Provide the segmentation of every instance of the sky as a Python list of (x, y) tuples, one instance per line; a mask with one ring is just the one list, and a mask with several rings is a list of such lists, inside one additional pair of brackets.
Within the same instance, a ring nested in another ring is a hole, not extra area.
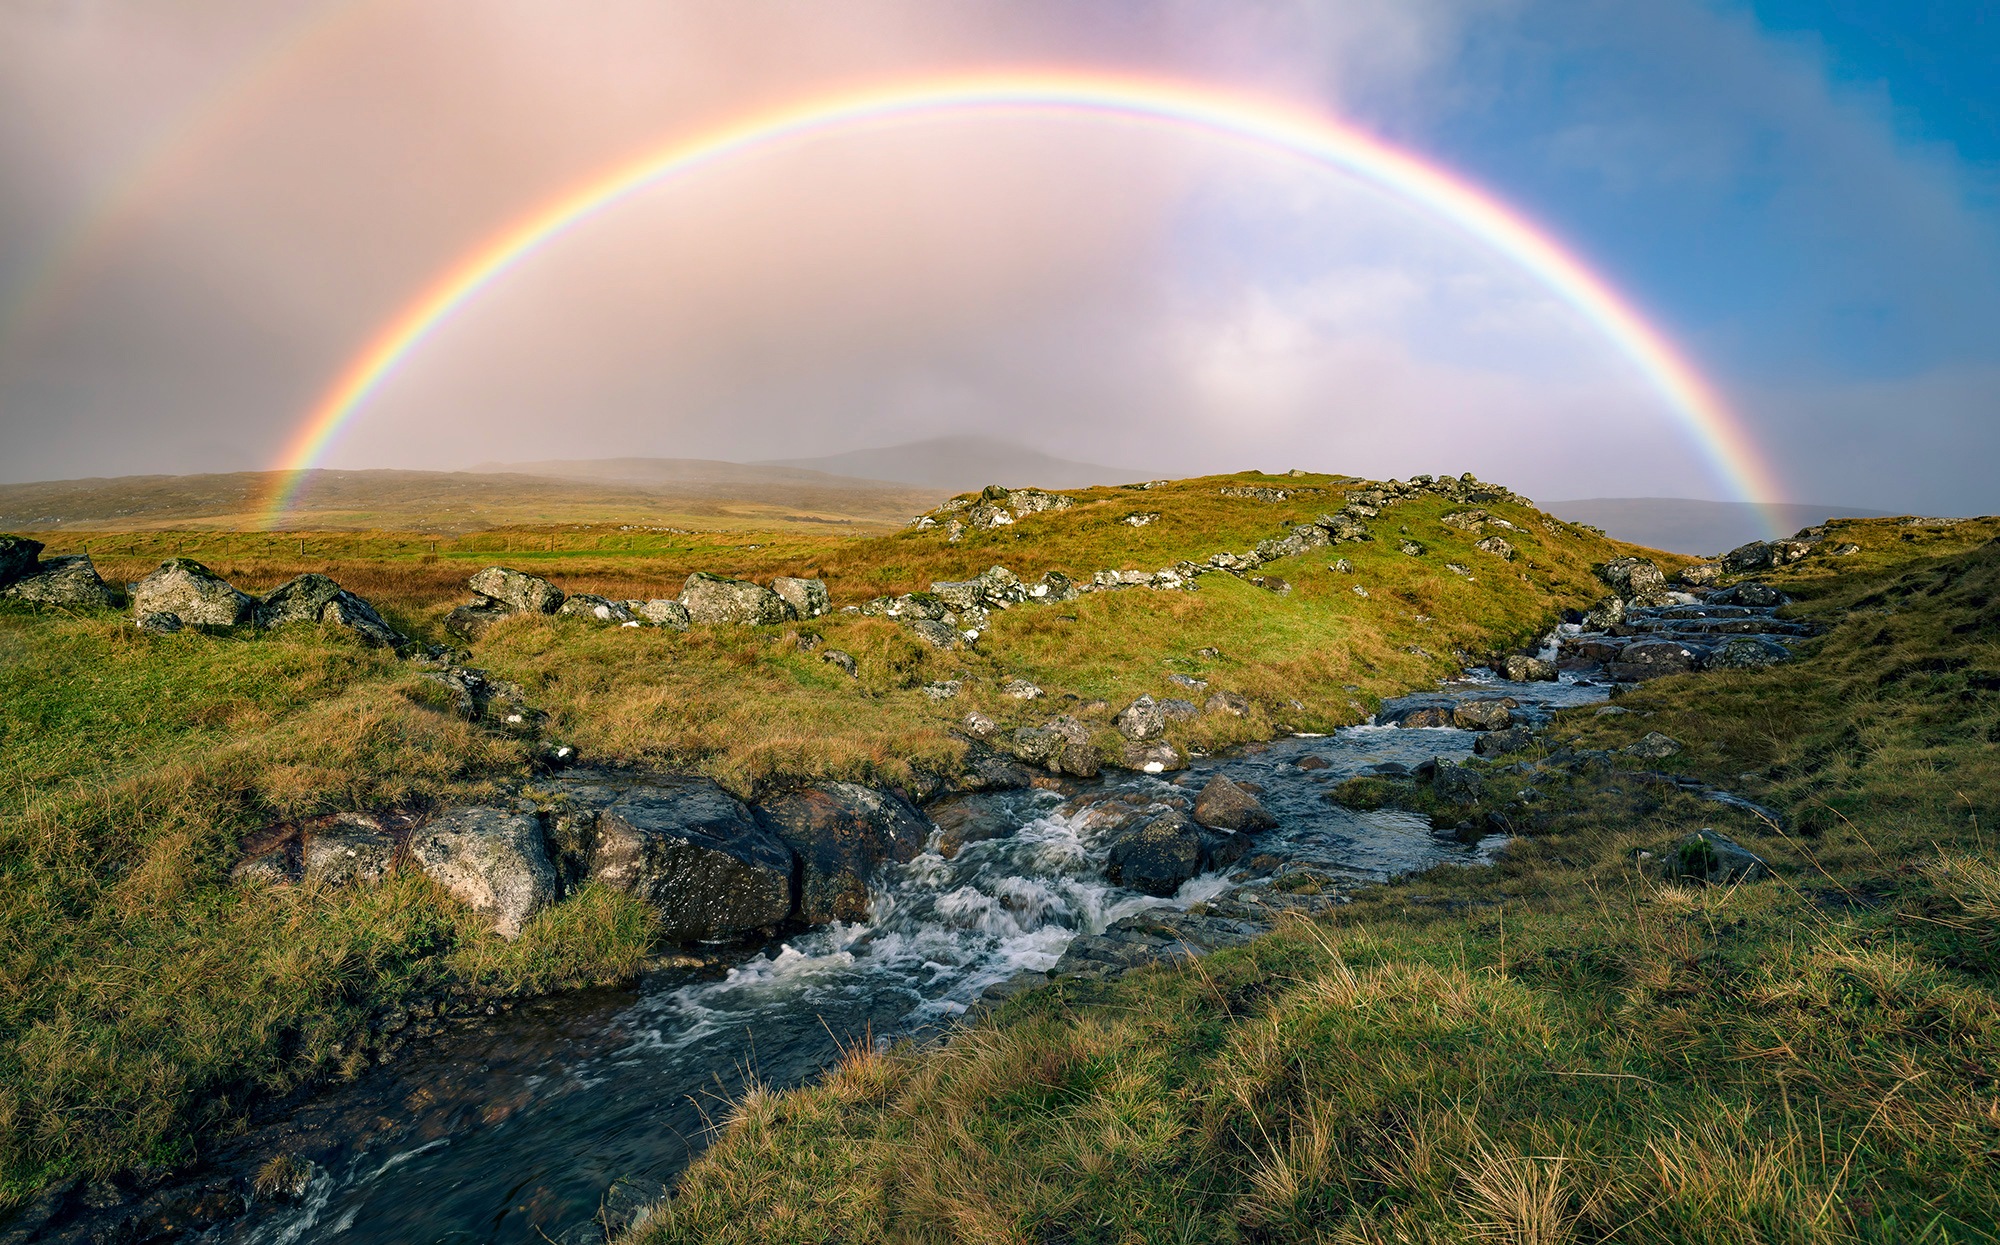
[[(480, 241), (592, 176), (672, 139), (815, 93), (924, 74), (1035, 66), (1145, 73), (1288, 102), (1338, 118), (1475, 183), (1536, 222), (1643, 313), (1708, 381), (1764, 451), (1786, 500), (1936, 514), (2000, 510), (2000, 18), (1985, 4), (1806, 0), (1101, 0), (717, 0), (0, 0), (0, 481), (272, 467), (332, 381), (396, 312)], [(1148, 475), (1299, 467), (1378, 476), (1469, 470), (1539, 497), (1738, 495), (1665, 401), (1598, 329), (1516, 263), (1434, 213), (1343, 174), (1198, 134), (1062, 118), (959, 117), (791, 143), (633, 196), (538, 251), (470, 301), (370, 394), (322, 465), (459, 469), (481, 462), (610, 456), (793, 458), (970, 431)]]

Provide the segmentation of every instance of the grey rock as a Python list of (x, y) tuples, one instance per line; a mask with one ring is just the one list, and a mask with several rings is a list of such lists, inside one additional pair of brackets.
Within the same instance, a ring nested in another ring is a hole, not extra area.
[(0, 591), (4, 598), (55, 607), (99, 609), (110, 608), (114, 603), (112, 592), (99, 576), (87, 554), (52, 557), (41, 561), (33, 572), (14, 580)]
[(905, 625), (912, 634), (933, 648), (947, 650), (959, 645), (962, 638), (957, 630), (941, 620), (921, 618), (909, 621)]
[(488, 807), (455, 809), (410, 836), (409, 852), (424, 873), (469, 907), (492, 920), (494, 932), (507, 939), (517, 938), (525, 922), (554, 901), (558, 878), (547, 854), (540, 823), (534, 816)]
[(0, 588), (35, 572), (39, 556), (45, 547), (41, 542), (9, 534), (0, 534)]
[(687, 607), (676, 599), (656, 598), (645, 601), (637, 610), (639, 616), (657, 626), (684, 632), (688, 630), (692, 622), (692, 617)]
[(1613, 674), (1617, 677), (1647, 678), (1685, 672), (1700, 668), (1707, 655), (1705, 650), (1675, 640), (1645, 639), (1628, 644), (1620, 650)]
[(1483, 795), (1484, 786), (1480, 777), (1473, 769), (1448, 761), (1438, 760), (1429, 779), (1434, 793), (1439, 799), (1452, 804), (1468, 805), (1475, 802)]
[(1626, 557), (1614, 560), (1596, 569), (1599, 577), (1615, 591), (1619, 597), (1628, 601), (1646, 599), (1657, 596), (1666, 590), (1665, 578), (1657, 565), (1650, 560), (1636, 557)]
[(692, 622), (707, 625), (768, 625), (782, 623), (792, 618), (792, 609), (776, 592), (752, 582), (732, 579), (698, 571), (687, 576), (679, 600), (688, 610)]
[(845, 651), (836, 649), (828, 649), (822, 655), (822, 661), (835, 665), (851, 678), (858, 678), (858, 665), (855, 659)]
[(594, 594), (578, 593), (567, 596), (557, 611), (558, 616), (616, 625), (641, 621), (638, 615), (622, 601), (613, 601)]
[(732, 937), (779, 925), (793, 912), (793, 852), (770, 828), (760, 824), (744, 805), (708, 779), (664, 777), (627, 791), (598, 815), (589, 861), (589, 876), (604, 885), (639, 896), (661, 911), (663, 936), (673, 942), (687, 942)]
[(138, 583), (132, 591), (133, 614), (136, 618), (156, 613), (172, 613), (179, 617), (184, 625), (230, 627), (250, 622), (254, 616), (255, 600), (230, 585), (203, 565), (191, 559), (176, 558), (168, 560)]
[(1017, 677), (1009, 680), (1000, 687), (1001, 694), (1013, 699), (1022, 700), (1033, 700), (1045, 695), (1042, 688), (1023, 678)]
[(1622, 750), (1624, 754), (1636, 758), (1657, 760), (1668, 758), (1682, 751), (1682, 744), (1661, 732), (1654, 731), (1648, 733)]
[(1534, 735), (1527, 727), (1516, 726), (1499, 730), (1482, 733), (1474, 743), (1474, 754), (1484, 757), (1507, 755), (1530, 748), (1534, 743)]
[(1275, 827), (1278, 821), (1250, 792), (1223, 775), (1217, 775), (1206, 784), (1196, 798), (1193, 814), (1195, 821), (1205, 827), (1243, 833), (1253, 833)]
[(1510, 654), (1505, 657), (1502, 663), (1504, 677), (1510, 681), (1518, 682), (1541, 681), (1556, 681), (1560, 672), (1553, 663), (1533, 656), (1517, 654)]
[(1426, 548), (1419, 542), (1407, 539), (1400, 542), (1399, 551), (1408, 556), (1417, 557), (1425, 556)]
[(1512, 704), (1508, 698), (1497, 699), (1479, 698), (1460, 701), (1452, 710), (1452, 725), (1462, 729), (1478, 731), (1504, 730), (1512, 724)]
[(955, 581), (934, 581), (930, 585), (929, 592), (953, 610), (968, 610), (980, 604), (980, 584), (978, 580)]
[(139, 618), (136, 625), (142, 631), (154, 634), (172, 634), (183, 630), (183, 625), (177, 615), (169, 613), (155, 613), (145, 615)]
[(1625, 602), (1615, 596), (1593, 606), (1584, 613), (1583, 626), (1595, 631), (1604, 631), (1616, 626), (1623, 622), (1626, 613)]
[(302, 845), (302, 875), (306, 883), (331, 888), (377, 884), (388, 877), (393, 870), (396, 848), (395, 841), (375, 824), (361, 817), (347, 817), (330, 826), (305, 833)]
[(492, 625), (514, 615), (514, 611), (502, 603), (487, 598), (476, 602), (456, 607), (446, 617), (443, 624), (448, 633), (469, 643), (477, 642)]
[(1169, 721), (1189, 721), (1199, 716), (1200, 711), (1192, 701), (1179, 698), (1164, 698), (1157, 702), (1160, 713)]
[(1218, 691), (1209, 696), (1204, 705), (1204, 711), (1211, 713), (1225, 713), (1237, 717), (1245, 717), (1251, 712), (1252, 706), (1247, 698), (1238, 693), (1227, 691)]
[(798, 619), (810, 619), (824, 616), (831, 611), (830, 597), (824, 580), (778, 576), (772, 583), (772, 590), (791, 607)]
[(493, 566), (482, 569), (467, 581), (472, 591), (489, 600), (498, 602), (513, 612), (536, 614), (553, 614), (564, 601), (564, 594), (546, 579), (500, 566)]
[(1662, 859), (1662, 871), (1669, 877), (1713, 884), (1726, 884), (1743, 881), (1752, 881), (1771, 876), (1768, 863), (1726, 836), (1706, 828), (1680, 840)]
[(1711, 651), (1708, 661), (1709, 667), (1719, 669), (1763, 669), (1789, 660), (1792, 654), (1783, 644), (1764, 636), (1740, 635), (1726, 638)]
[(1151, 740), (1161, 737), (1165, 732), (1166, 718), (1156, 701), (1149, 695), (1143, 695), (1115, 716), (1114, 725), (1120, 734), (1133, 741)]
[(1721, 576), (1722, 568), (1714, 563), (1703, 562), (1691, 564), (1681, 569), (1676, 576), (1678, 582), (1693, 587), (1702, 587), (1713, 583)]
[(977, 738), (984, 739), (990, 738), (999, 732), (1000, 728), (998, 723), (984, 714), (974, 711), (967, 714), (964, 720), (964, 724), (968, 732)]
[(1145, 773), (1159, 773), (1176, 771), (1185, 767), (1185, 759), (1173, 746), (1163, 740), (1155, 740), (1147, 742), (1128, 740), (1122, 748), (1120, 765), (1124, 768)]
[(1475, 543), (1474, 548), (1509, 561), (1515, 560), (1517, 554), (1515, 548), (1500, 536), (1486, 536)]
[(1071, 578), (1059, 571), (1048, 571), (1041, 580), (1027, 591), (1031, 599), (1047, 603), (1057, 603), (1075, 600), (1080, 594), (1079, 586)]
[(1020, 727), (1015, 732), (1011, 739), (1013, 755), (1031, 764), (1038, 764), (1053, 772), (1084, 778), (1096, 777), (1102, 765), (1087, 727), (1072, 717), (1065, 715), (1052, 719), (1042, 727)]
[(961, 692), (964, 683), (959, 679), (928, 682), (923, 689), (926, 696), (933, 701), (942, 701), (954, 698)]
[(1754, 581), (1746, 581), (1710, 594), (1708, 598), (1710, 603), (1762, 608), (1769, 608), (1784, 605), (1791, 599), (1779, 590), (1763, 583)]
[(1106, 878), (1115, 884), (1158, 897), (1171, 897), (1181, 885), (1199, 872), (1203, 843), (1199, 828), (1181, 812), (1170, 811), (1116, 837), (1111, 844), (1104, 871)]
[(868, 883), (885, 863), (909, 863), (923, 850), (931, 826), (908, 803), (894, 795), (847, 783), (834, 783), (777, 796), (758, 807), (756, 817), (795, 853), (800, 862), (798, 917), (813, 924), (833, 920), (858, 921), (868, 917)]
[(1003, 607), (1027, 600), (1027, 590), (1020, 579), (1005, 566), (994, 565), (977, 577), (980, 603), (993, 607)]
[(256, 606), (255, 617), (257, 625), (265, 629), (297, 622), (346, 626), (368, 645), (406, 651), (415, 643), (386, 623), (368, 602), (343, 588), (327, 576), (309, 573), (298, 576), (275, 589)]

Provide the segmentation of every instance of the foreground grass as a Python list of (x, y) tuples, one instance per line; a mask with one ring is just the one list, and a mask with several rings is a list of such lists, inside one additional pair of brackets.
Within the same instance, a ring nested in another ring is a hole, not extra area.
[[(1894, 549), (1895, 529), (1878, 525), (1862, 570), (1835, 578), (1806, 566), (1782, 574), (1812, 599), (1799, 610), (1836, 624), (1807, 661), (1772, 673), (1666, 679), (1620, 701), (1630, 716), (1579, 715), (1558, 732), (1572, 746), (1616, 746), (1657, 728), (1692, 745), (1668, 766), (1757, 796), (1794, 813), (1787, 828), (1622, 775), (1588, 782), (1495, 769), (1487, 788), (1497, 802), (1533, 782), (1543, 826), (1489, 870), (1446, 870), (1369, 891), (1330, 924), (1297, 926), (1191, 966), (1143, 971), (1109, 986), (1060, 985), (1028, 996), (938, 1048), (856, 1049), (823, 1084), (786, 1094), (752, 1093), (735, 1106), (714, 1146), (631, 1239), (653, 1245), (684, 1241), (1993, 1241), (2000, 1231), (2000, 871), (1989, 835), (2000, 812), (2000, 544), (1933, 559)], [(1705, 825), (1735, 836), (1774, 863), (1776, 879), (1711, 890), (1662, 881), (1645, 864), (1679, 835)]]

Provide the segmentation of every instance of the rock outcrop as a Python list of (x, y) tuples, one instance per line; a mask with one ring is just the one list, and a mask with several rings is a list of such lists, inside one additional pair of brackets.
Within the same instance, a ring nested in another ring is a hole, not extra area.
[(860, 921), (868, 916), (868, 882), (886, 862), (907, 863), (922, 851), (931, 828), (916, 810), (899, 797), (849, 783), (833, 783), (780, 795), (759, 805), (756, 816), (797, 856), (801, 865), (797, 917), (813, 924), (833, 920)]
[(69, 608), (96, 609), (111, 608), (115, 602), (112, 592), (99, 576), (88, 555), (61, 555), (42, 560), (27, 573), (0, 588), (0, 596), (39, 605)]
[(507, 939), (518, 937), (524, 924), (556, 898), (557, 875), (548, 857), (540, 824), (534, 816), (487, 807), (455, 809), (414, 833), (408, 843), (411, 856), (424, 873), (475, 912), (490, 919), (494, 932)]
[(793, 617), (793, 611), (784, 599), (770, 589), (748, 581), (732, 579), (703, 572), (694, 572), (687, 577), (678, 600), (686, 608), (693, 623), (704, 624), (768, 625), (782, 623)]
[(132, 612), (136, 619), (155, 614), (172, 614), (187, 626), (231, 627), (252, 622), (257, 603), (195, 560), (184, 558), (168, 559), (132, 588)]
[(350, 592), (325, 575), (309, 573), (298, 576), (275, 589), (255, 607), (255, 619), (258, 627), (273, 628), (296, 622), (341, 625), (351, 630), (365, 643), (404, 652), (414, 648), (414, 642), (387, 624), (369, 602)]

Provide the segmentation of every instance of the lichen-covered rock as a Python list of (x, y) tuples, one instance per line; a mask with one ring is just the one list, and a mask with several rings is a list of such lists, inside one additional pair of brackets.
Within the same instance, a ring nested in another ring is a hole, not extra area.
[(1790, 599), (1787, 595), (1775, 588), (1757, 581), (1746, 581), (1712, 593), (1707, 598), (1711, 603), (1718, 604), (1763, 608), (1775, 607), (1788, 603)]
[(1504, 539), (1496, 535), (1483, 537), (1475, 543), (1474, 548), (1509, 561), (1515, 560), (1517, 554), (1513, 546)]
[(930, 585), (929, 591), (941, 602), (954, 610), (968, 610), (980, 604), (980, 584), (978, 580), (955, 581), (934, 581)]
[(791, 608), (776, 592), (752, 582), (732, 579), (703, 572), (694, 572), (687, 577), (679, 599), (689, 612), (692, 622), (699, 624), (771, 625), (785, 622), (793, 617)]
[(1781, 643), (1765, 636), (1751, 635), (1740, 635), (1726, 638), (1711, 651), (1707, 664), (1714, 669), (1761, 669), (1788, 661), (1792, 653)]
[(1169, 897), (1199, 872), (1203, 843), (1199, 828), (1182, 813), (1171, 810), (1134, 829), (1124, 831), (1112, 841), (1104, 871), (1106, 878), (1115, 884), (1158, 897)]
[(822, 655), (822, 661), (835, 666), (841, 670), (850, 678), (858, 678), (858, 663), (850, 654), (842, 650), (834, 649), (828, 649)]
[(110, 608), (114, 603), (112, 592), (99, 576), (88, 555), (66, 555), (41, 560), (33, 572), (15, 580), (0, 591), (0, 596), (39, 605), (95, 609)]
[(886, 862), (907, 863), (922, 851), (931, 828), (917, 811), (899, 797), (854, 784), (832, 783), (778, 796), (759, 805), (755, 815), (796, 855), (800, 863), (798, 918), (815, 923), (833, 920), (860, 921), (868, 916), (868, 882)]
[(1513, 682), (1554, 681), (1559, 678), (1559, 671), (1553, 663), (1534, 656), (1518, 654), (1509, 654), (1502, 661), (1502, 671), (1506, 679)]
[(1507, 755), (1527, 749), (1533, 745), (1534, 735), (1527, 727), (1513, 726), (1504, 729), (1482, 733), (1474, 743), (1474, 754), (1483, 757), (1489, 757)]
[(1245, 717), (1251, 712), (1252, 706), (1247, 698), (1238, 693), (1227, 691), (1218, 691), (1209, 696), (1204, 705), (1204, 710), (1209, 713), (1223, 713), (1237, 717)]
[(791, 607), (798, 619), (810, 619), (820, 617), (831, 611), (830, 597), (824, 580), (778, 576), (772, 583), (772, 590)]
[(493, 566), (482, 569), (467, 581), (472, 591), (515, 612), (531, 614), (550, 614), (559, 610), (565, 595), (547, 579), (500, 566)]
[(597, 816), (588, 876), (603, 885), (637, 895), (660, 910), (664, 938), (684, 942), (732, 937), (778, 926), (792, 914), (794, 857), (790, 849), (740, 802), (708, 779), (665, 777), (627, 790)]
[(936, 649), (949, 649), (959, 644), (962, 638), (959, 632), (949, 624), (937, 619), (918, 618), (905, 623), (909, 631), (925, 643)]
[(1073, 717), (1063, 715), (1051, 720), (1042, 727), (1021, 727), (1013, 733), (1011, 744), (1014, 755), (1025, 762), (1041, 765), (1052, 772), (1087, 778), (1094, 777), (1100, 772), (1101, 764), (1087, 727)]
[(1627, 681), (1639, 681), (1671, 674), (1683, 673), (1700, 668), (1707, 657), (1706, 650), (1671, 639), (1644, 639), (1628, 644), (1621, 649), (1615, 662), (1607, 663), (1607, 673), (1614, 678)]
[(180, 632), (184, 627), (177, 615), (166, 613), (153, 613), (140, 617), (136, 624), (139, 630), (153, 634), (171, 634)]
[(1197, 797), (1194, 808), (1194, 820), (1202, 826), (1242, 833), (1251, 833), (1275, 827), (1278, 821), (1252, 794), (1225, 776), (1217, 775), (1207, 783)]
[(1142, 695), (1114, 717), (1114, 727), (1129, 740), (1138, 741), (1157, 739), (1165, 733), (1166, 717), (1152, 696)]
[(1511, 705), (1509, 698), (1493, 699), (1480, 698), (1463, 700), (1456, 705), (1452, 711), (1451, 724), (1461, 729), (1480, 731), (1488, 731), (1505, 729), (1512, 724)]
[(39, 556), (45, 546), (41, 542), (9, 534), (0, 534), (0, 588), (35, 572)]
[(1652, 598), (1666, 591), (1665, 579), (1656, 564), (1649, 560), (1636, 557), (1626, 557), (1611, 561), (1598, 569), (1599, 577), (1614, 590), (1620, 598), (1628, 601)]
[(507, 939), (517, 938), (525, 922), (555, 900), (557, 877), (547, 853), (541, 826), (534, 816), (487, 807), (455, 809), (410, 836), (409, 853), (425, 874), (474, 911), (490, 919), (494, 932)]
[(1451, 804), (1468, 805), (1476, 802), (1483, 795), (1484, 785), (1478, 773), (1468, 767), (1441, 760), (1432, 768), (1429, 779), (1433, 793), (1438, 799)]
[(331, 888), (375, 884), (388, 877), (394, 867), (395, 841), (373, 823), (361, 817), (343, 817), (333, 824), (307, 833), (302, 842), (302, 872), (305, 883)]
[(557, 611), (558, 616), (584, 619), (590, 621), (619, 625), (640, 620), (637, 614), (623, 603), (592, 594), (578, 593), (567, 596)]
[(1005, 566), (995, 565), (979, 575), (975, 581), (979, 586), (979, 600), (981, 604), (995, 608), (1002, 608), (1025, 601), (1028, 596), (1027, 589), (1018, 576)]
[(1172, 745), (1161, 739), (1146, 741), (1129, 740), (1123, 745), (1120, 763), (1125, 769), (1154, 774), (1176, 771), (1185, 768), (1186, 760)]
[(413, 642), (387, 624), (367, 601), (346, 590), (326, 575), (309, 573), (298, 576), (275, 589), (257, 605), (255, 616), (258, 627), (271, 628), (296, 622), (333, 624), (347, 627), (367, 644), (403, 651), (413, 646)]
[(1636, 758), (1656, 760), (1670, 757), (1682, 751), (1682, 744), (1661, 732), (1654, 731), (1647, 734), (1622, 750), (1625, 754)]
[(641, 617), (655, 625), (683, 632), (689, 629), (692, 619), (689, 610), (679, 600), (657, 598), (645, 601), (636, 611)]
[(136, 618), (157, 613), (174, 613), (185, 625), (230, 627), (250, 622), (254, 616), (255, 601), (229, 584), (200, 563), (186, 557), (168, 560), (133, 587), (132, 596), (133, 613)]
[(479, 601), (455, 607), (446, 617), (443, 624), (448, 633), (469, 643), (476, 642), (492, 625), (514, 615), (516, 611), (499, 602), (483, 598)]
[(1721, 576), (1722, 568), (1715, 563), (1702, 562), (1691, 564), (1681, 569), (1676, 576), (1677, 581), (1690, 587), (1702, 587), (1713, 583)]

